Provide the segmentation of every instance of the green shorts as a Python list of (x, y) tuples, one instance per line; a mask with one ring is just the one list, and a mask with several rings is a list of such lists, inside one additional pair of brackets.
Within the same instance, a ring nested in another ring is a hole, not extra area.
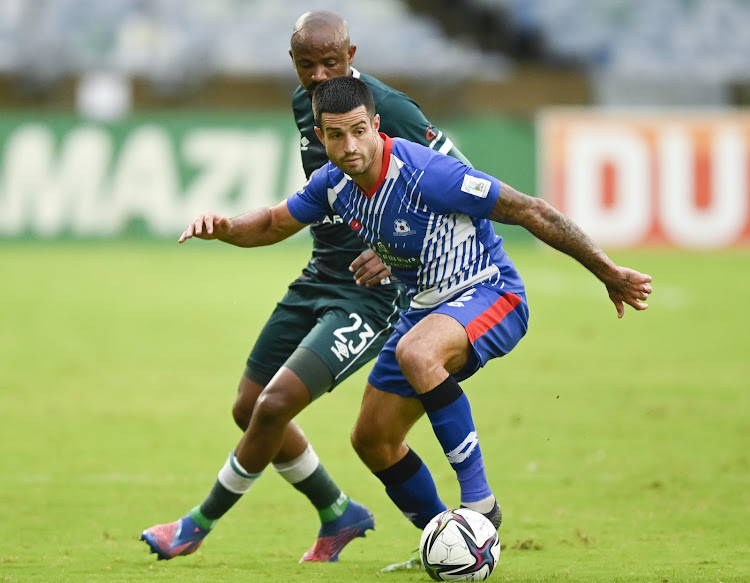
[[(330, 371), (332, 380), (325, 389), (311, 390), (313, 400), (322, 393), (333, 388), (377, 355), (391, 333), (401, 311), (409, 305), (402, 287), (394, 284), (372, 288), (362, 288), (353, 284), (332, 284), (301, 278), (292, 283), (264, 326), (247, 360), (246, 376), (264, 386), (299, 347), (313, 352)], [(291, 364), (290, 369), (297, 371)]]

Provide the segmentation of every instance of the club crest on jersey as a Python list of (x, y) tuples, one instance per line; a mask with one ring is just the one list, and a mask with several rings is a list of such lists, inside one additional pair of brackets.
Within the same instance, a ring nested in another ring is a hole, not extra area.
[(355, 219), (350, 222), (350, 228), (355, 231), (357, 231), (361, 230), (362, 226), (363, 226), (361, 222)]
[(402, 219), (396, 219), (394, 222), (394, 234), (397, 236), (405, 236), (414, 234), (416, 231), (411, 229), (408, 224), (406, 220)]
[(307, 151), (310, 141), (306, 136), (302, 136), (301, 140), (300, 141), (300, 149), (303, 151)]
[(461, 190), (467, 193), (480, 198), (486, 198), (489, 193), (491, 185), (490, 181), (486, 179), (466, 174), (463, 179)]

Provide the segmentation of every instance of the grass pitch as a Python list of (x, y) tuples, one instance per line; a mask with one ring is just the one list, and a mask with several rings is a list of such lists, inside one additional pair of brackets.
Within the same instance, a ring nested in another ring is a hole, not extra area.
[[(407, 558), (418, 543), (419, 532), (405, 521), (347, 443), (366, 376), (362, 371), (302, 414), (299, 420), (328, 469), (346, 491), (375, 512), (377, 530), (346, 548), (338, 564), (300, 565), (296, 561), (314, 540), (318, 525), (315, 513), (302, 497), (270, 470), (220, 523), (196, 555), (158, 563), (138, 537), (145, 527), (179, 518), (202, 500), (239, 435), (229, 413), (245, 357), (269, 311), (307, 259), (308, 243), (298, 241), (262, 250), (241, 250), (215, 243), (192, 241), (182, 247), (172, 243), (0, 243), (0, 582), (244, 582), (249, 581), (428, 582), (425, 572), (379, 574), (385, 564)], [(532, 246), (508, 246), (527, 284), (532, 316), (529, 334), (509, 357), (494, 361), (464, 386), (472, 402), (490, 480), (504, 508), (501, 561), (491, 582), (742, 582), (750, 580), (750, 359), (748, 351), (750, 256), (747, 252), (685, 253), (666, 251), (611, 253), (615, 260), (655, 276), (650, 310), (618, 319), (601, 285), (572, 259)], [(430, 465), (446, 504), (458, 504), (456, 482), (426, 422), (420, 422), (409, 442)]]

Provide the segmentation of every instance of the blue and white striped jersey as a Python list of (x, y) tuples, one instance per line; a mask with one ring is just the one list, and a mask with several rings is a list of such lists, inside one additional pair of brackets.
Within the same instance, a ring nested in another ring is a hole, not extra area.
[(377, 253), (393, 274), (408, 286), (413, 309), (434, 307), (480, 281), (502, 285), (504, 290), (516, 293), (523, 291), (523, 283), (502, 246), (502, 238), (496, 235), (491, 221), (487, 219), (499, 195), (500, 183), (496, 178), (419, 144), (381, 134), (385, 138), (384, 161), (381, 179), (373, 192), (363, 192), (349, 176), (329, 162), (313, 175), (303, 188), (288, 199), (289, 212), (301, 223), (314, 223), (336, 213)]

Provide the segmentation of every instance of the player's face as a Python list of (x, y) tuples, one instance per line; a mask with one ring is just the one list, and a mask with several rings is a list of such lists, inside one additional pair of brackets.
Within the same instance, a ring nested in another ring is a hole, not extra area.
[(374, 182), (379, 176), (381, 161), (377, 159), (381, 140), (378, 134), (379, 124), (379, 116), (370, 117), (363, 105), (345, 114), (322, 114), (322, 128), (316, 128), (316, 132), (325, 146), (328, 157), (336, 166), (349, 175), (359, 184)]
[(313, 93), (318, 84), (331, 78), (349, 75), (349, 69), (354, 57), (356, 46), (332, 40), (331, 35), (321, 31), (309, 33), (303, 42), (294, 43), (289, 52), (301, 84), (309, 93)]

